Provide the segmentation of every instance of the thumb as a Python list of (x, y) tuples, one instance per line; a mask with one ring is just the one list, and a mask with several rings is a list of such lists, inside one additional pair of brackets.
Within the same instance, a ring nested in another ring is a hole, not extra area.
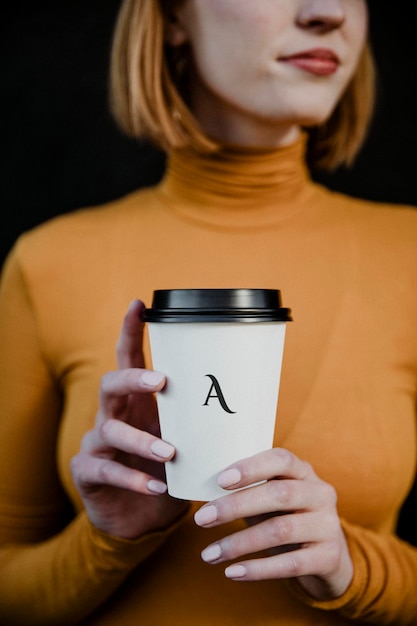
[(119, 369), (129, 368), (133, 367), (140, 368), (144, 367), (143, 346), (143, 341), (144, 323), (142, 319), (143, 312), (145, 307), (142, 301), (135, 299), (129, 306), (124, 318), (116, 349), (117, 361)]

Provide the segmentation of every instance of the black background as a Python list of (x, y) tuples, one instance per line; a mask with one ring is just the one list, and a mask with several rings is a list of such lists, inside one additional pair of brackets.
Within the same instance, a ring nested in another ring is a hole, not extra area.
[[(164, 156), (150, 146), (129, 140), (121, 135), (109, 115), (107, 103), (107, 78), (109, 49), (114, 21), (120, 2), (115, 0), (81, 0), (27, 3), (14, 0), (3, 14), (0, 94), (2, 106), (1, 124), (2, 180), (0, 187), (1, 222), (0, 263), (20, 233), (57, 214), (114, 199), (135, 188), (156, 182), (163, 175)], [(372, 41), (379, 68), (379, 103), (374, 123), (366, 145), (354, 167), (326, 176), (315, 174), (315, 178), (333, 188), (369, 199), (417, 205), (416, 141), (417, 137), (415, 71), (416, 51), (415, 24), (404, 2), (394, 3), (390, 0), (369, 0)], [(407, 506), (400, 525), (401, 533), (417, 543), (416, 517), (411, 521), (411, 507)]]

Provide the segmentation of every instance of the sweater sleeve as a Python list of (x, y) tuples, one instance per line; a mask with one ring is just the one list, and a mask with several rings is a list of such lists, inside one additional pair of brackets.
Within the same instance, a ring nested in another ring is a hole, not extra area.
[(0, 551), (0, 565), (2, 572), (0, 584), (0, 622), (12, 626), (41, 626), (72, 625), (78, 623), (106, 600), (120, 585), (132, 569), (156, 550), (164, 541), (166, 537), (180, 522), (163, 531), (150, 533), (135, 541), (121, 539), (102, 533), (93, 527), (83, 511), (62, 531), (50, 539), (37, 543), (3, 546)]
[(343, 527), (349, 546), (354, 566), (354, 576), (351, 584), (342, 596), (332, 601), (326, 602), (317, 601), (308, 594), (294, 581), (290, 583), (290, 587), (297, 597), (309, 606), (328, 611), (334, 611), (347, 618), (369, 624), (380, 626), (415, 626), (417, 617), (417, 548), (390, 534), (381, 534), (343, 521)]
[(24, 625), (75, 624), (108, 598), (134, 567), (159, 547), (175, 525), (168, 529), (146, 535), (135, 541), (127, 541), (100, 533), (90, 523), (84, 512), (74, 518), (65, 492), (60, 482), (56, 465), (57, 441), (62, 402), (59, 387), (51, 375), (38, 338), (36, 322), (17, 257), (14, 251), (4, 265), (0, 287), (0, 560), (0, 623)]

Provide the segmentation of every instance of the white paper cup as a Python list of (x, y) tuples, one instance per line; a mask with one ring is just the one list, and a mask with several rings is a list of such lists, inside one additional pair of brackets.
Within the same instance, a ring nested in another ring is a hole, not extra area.
[(286, 324), (291, 318), (289, 309), (281, 308), (279, 291), (275, 290), (245, 289), (200, 290), (160, 290), (154, 292), (152, 308), (145, 310), (145, 319), (148, 325), (153, 367), (167, 375), (167, 385), (157, 396), (160, 425), (162, 438), (175, 446), (177, 452), (173, 460), (165, 464), (168, 492), (174, 497), (190, 500), (208, 501), (228, 493), (217, 485), (217, 475), (231, 463), (272, 447), (273, 442)]

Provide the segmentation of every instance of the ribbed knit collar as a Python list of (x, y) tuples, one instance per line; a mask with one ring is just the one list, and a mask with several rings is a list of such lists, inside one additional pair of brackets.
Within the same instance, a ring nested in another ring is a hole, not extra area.
[(272, 149), (256, 148), (226, 147), (214, 155), (203, 155), (186, 150), (173, 152), (168, 159), (166, 174), (159, 188), (160, 198), (169, 206), (184, 217), (207, 225), (244, 228), (262, 226), (279, 221), (290, 212), (299, 211), (305, 206), (312, 191), (312, 185), (305, 162), (306, 136), (302, 134), (296, 142), (288, 146)]

